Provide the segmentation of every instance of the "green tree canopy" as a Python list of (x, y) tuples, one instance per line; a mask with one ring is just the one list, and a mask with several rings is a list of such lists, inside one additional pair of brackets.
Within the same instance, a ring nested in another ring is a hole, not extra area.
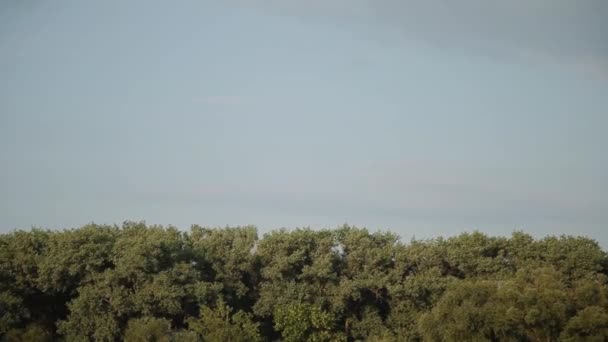
[(255, 227), (209, 228), (194, 226), (188, 231), (137, 222), (126, 222), (120, 226), (90, 224), (81, 228), (58, 231), (36, 229), (0, 234), (0, 340), (19, 341), (316, 341), (608, 341), (608, 258), (598, 244), (589, 238), (565, 236), (536, 239), (522, 232), (515, 232), (509, 237), (493, 237), (477, 232), (452, 237), (404, 242), (391, 232), (375, 232), (345, 225), (333, 230), (296, 229), (272, 231), (259, 238)]

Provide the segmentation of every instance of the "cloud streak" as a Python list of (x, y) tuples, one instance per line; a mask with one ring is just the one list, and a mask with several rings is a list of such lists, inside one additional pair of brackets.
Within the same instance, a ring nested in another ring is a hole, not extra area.
[(247, 104), (252, 102), (254, 98), (252, 97), (236, 95), (220, 95), (218, 96), (207, 96), (197, 97), (193, 99), (193, 102), (196, 103), (208, 105), (242, 105)]
[(336, 0), (286, 1), (258, 0), (246, 2), (249, 6), (306, 18), (318, 18), (342, 22), (363, 23), (373, 35), (390, 35), (395, 43), (402, 41), (414, 41), (462, 53), (481, 55), (511, 63), (520, 63), (544, 65), (568, 69), (598, 78), (608, 78), (608, 40), (605, 35), (608, 30), (608, 2), (603, 0), (566, 1), (562, 0), (523, 0), (501, 1), (465, 0), (455, 2), (440, 0)]

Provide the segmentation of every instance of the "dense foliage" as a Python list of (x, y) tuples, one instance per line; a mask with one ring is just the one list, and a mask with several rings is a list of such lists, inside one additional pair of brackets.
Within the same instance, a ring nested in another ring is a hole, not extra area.
[(478, 341), (608, 341), (608, 269), (606, 253), (593, 240), (577, 237), (552, 237), (536, 240), (524, 233), (516, 232), (509, 238), (473, 233), (451, 238), (402, 243), (395, 234), (344, 226), (334, 230), (276, 230), (259, 239), (255, 227), (211, 229), (194, 226), (187, 232), (127, 221), (122, 227), (93, 225), (66, 231), (17, 231), (0, 236), (0, 339), (8, 341), (212, 341)]

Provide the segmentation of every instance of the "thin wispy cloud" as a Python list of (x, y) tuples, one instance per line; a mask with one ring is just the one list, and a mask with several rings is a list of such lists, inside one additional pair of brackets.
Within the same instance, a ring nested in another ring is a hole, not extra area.
[(368, 34), (390, 36), (389, 41), (396, 43), (411, 41), (421, 42), (435, 47), (467, 54), (474, 54), (502, 60), (511, 63), (530, 63), (568, 69), (593, 77), (608, 78), (608, 39), (604, 36), (608, 29), (608, 2), (602, 0), (558, 1), (534, 0), (495, 1), (467, 0), (455, 2), (440, 0), (368, 0), (346, 1), (342, 0), (310, 1), (281, 1), (259, 0), (246, 3), (261, 9), (308, 18), (315, 18), (362, 23), (367, 27)]
[(230, 105), (228, 106), (237, 105), (242, 105), (247, 104), (253, 102), (255, 98), (250, 96), (230, 95), (214, 95), (210, 96), (205, 96), (197, 97), (193, 98), (193, 102), (196, 103), (210, 105)]

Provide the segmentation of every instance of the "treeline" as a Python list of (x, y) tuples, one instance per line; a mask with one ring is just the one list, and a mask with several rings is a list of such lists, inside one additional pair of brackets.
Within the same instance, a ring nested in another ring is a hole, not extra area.
[(608, 341), (608, 315), (607, 256), (595, 241), (586, 238), (565, 236), (536, 240), (521, 231), (508, 237), (489, 237), (478, 232), (447, 239), (401, 242), (396, 234), (343, 226), (333, 230), (280, 230), (265, 234), (260, 240), (254, 227), (211, 229), (194, 226), (186, 233), (170, 227), (150, 226), (136, 222), (127, 222), (120, 226), (88, 225), (78, 229), (59, 231), (33, 230), (0, 235), (0, 341), (210, 341), (214, 342), (285, 341)]

